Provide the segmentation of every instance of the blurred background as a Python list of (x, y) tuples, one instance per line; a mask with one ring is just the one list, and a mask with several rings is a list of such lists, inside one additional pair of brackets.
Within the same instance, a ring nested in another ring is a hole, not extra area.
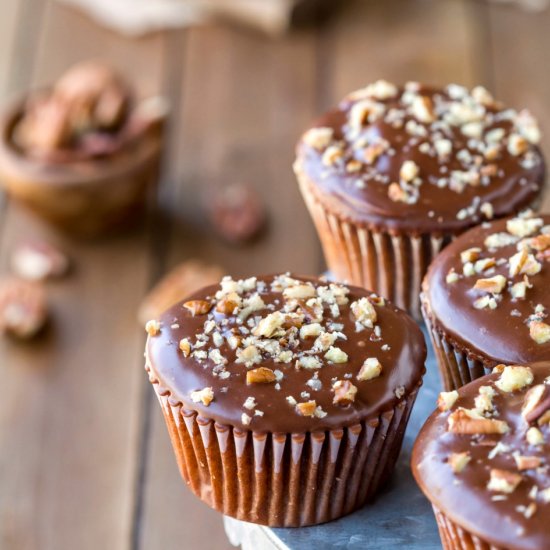
[[(51, 226), (4, 194), (0, 198), (0, 271), (6, 276), (13, 271), (13, 255), (26, 242), (48, 243), (71, 261), (70, 273), (45, 285), (49, 323), (34, 340), (0, 339), (0, 549), (12, 550), (228, 548), (220, 516), (198, 501), (181, 483), (160, 410), (143, 369), (144, 332), (137, 313), (150, 289), (175, 266), (194, 258), (234, 276), (289, 270), (314, 274), (324, 270), (321, 250), (292, 174), (293, 146), (307, 125), (346, 93), (382, 77), (399, 84), (411, 79), (436, 84), (485, 85), (497, 98), (517, 108), (528, 107), (547, 130), (550, 124), (550, 76), (547, 65), (550, 42), (550, 13), (544, 0), (503, 1), (473, 0), (2, 0), (0, 7), (0, 94), (4, 106), (54, 82), (76, 62), (91, 59), (107, 61), (133, 87), (137, 98), (162, 97), (168, 114), (164, 123), (158, 184), (135, 228), (83, 240)], [(175, 286), (177, 292), (205, 279), (205, 268), (192, 264), (191, 275), (178, 273), (144, 305), (151, 307)]]

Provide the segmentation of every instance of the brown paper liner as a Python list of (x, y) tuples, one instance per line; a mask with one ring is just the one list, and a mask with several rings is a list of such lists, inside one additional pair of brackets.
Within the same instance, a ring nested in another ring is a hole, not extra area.
[(161, 387), (155, 379), (151, 378), (165, 418), (181, 475), (191, 490), (208, 505), (226, 515), (245, 521), (280, 527), (295, 527), (323, 523), (350, 513), (364, 504), (391, 475), (398, 457), (409, 416), (417, 394), (418, 387), (392, 409), (377, 417), (345, 428), (319, 432), (283, 434), (246, 431), (230, 426), (217, 424), (214, 420), (202, 417), (172, 399), (169, 392)]
[(505, 550), (505, 548), (493, 545), (478, 537), (470, 532), (465, 530), (452, 521), (437, 508), (433, 506), (435, 516), (444, 550)]
[(436, 326), (429, 311), (429, 306), (422, 296), (422, 314), (424, 318), (436, 357), (438, 366), (442, 379), (442, 385), (446, 391), (455, 390), (468, 383), (487, 374), (491, 373), (493, 368), (499, 363), (488, 359), (483, 360), (475, 356), (474, 352), (457, 346), (452, 340), (445, 336), (444, 332)]
[(328, 210), (315, 196), (305, 175), (296, 166), (296, 171), (302, 194), (318, 233), (328, 267), (336, 279), (367, 288), (387, 298), (399, 307), (407, 311), (417, 319), (421, 319), (419, 300), (422, 280), (431, 261), (453, 238), (452, 234), (428, 233), (421, 234), (393, 233), (377, 228), (359, 225), (349, 220), (343, 220)]

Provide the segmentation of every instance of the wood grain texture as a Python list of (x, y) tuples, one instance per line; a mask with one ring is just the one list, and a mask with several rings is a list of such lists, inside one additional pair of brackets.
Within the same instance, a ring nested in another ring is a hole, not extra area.
[[(486, 8), (486, 18), (488, 33), (487, 48), (492, 61), (490, 75), (497, 97), (516, 109), (527, 108), (539, 119), (543, 133), (542, 147), (548, 156), (550, 149), (550, 104), (547, 100), (550, 96), (550, 74), (547, 69), (550, 44), (550, 10), (539, 13), (521, 11), (510, 6), (492, 5)], [(550, 196), (547, 190), (542, 210), (548, 211), (550, 207)]]
[[(21, 240), (37, 237), (57, 242), (72, 257), (75, 271), (67, 280), (49, 285), (53, 324), (47, 334), (32, 346), (3, 340), (0, 349), (0, 367), (4, 396), (0, 403), (0, 546), (8, 550), (90, 548), (128, 549), (132, 528), (142, 392), (143, 331), (135, 324), (136, 307), (147, 286), (154, 257), (148, 247), (149, 239), (146, 231), (92, 244), (77, 243), (53, 233), (9, 203), (1, 239), (2, 272), (6, 273), (9, 253)], [(35, 47), (36, 57), (26, 60), (30, 85), (40, 85), (51, 81), (77, 59), (92, 57), (106, 58), (129, 75), (143, 93), (157, 92), (163, 83), (163, 39), (160, 35), (134, 42), (122, 39), (99, 28), (76, 13), (49, 3), (44, 11)]]

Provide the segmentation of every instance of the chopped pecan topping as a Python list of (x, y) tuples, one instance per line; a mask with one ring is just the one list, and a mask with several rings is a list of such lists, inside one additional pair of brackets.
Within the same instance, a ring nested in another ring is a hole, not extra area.
[(474, 286), (474, 289), (479, 290), (490, 293), (497, 294), (501, 293), (504, 288), (506, 284), (506, 278), (501, 275), (497, 275), (491, 278), (479, 279), (477, 280)]
[(217, 302), (216, 307), (216, 311), (225, 315), (230, 315), (234, 313), (236, 309), (238, 309), (242, 303), (241, 297), (235, 292), (230, 292), (224, 296)]
[(315, 400), (309, 400), (311, 401), (297, 403), (296, 408), (297, 412), (302, 416), (308, 416), (310, 417), (315, 416), (317, 405)]
[(550, 410), (550, 387), (545, 384), (538, 384), (530, 389), (525, 396), (524, 403), (522, 409), (522, 414), (526, 421), (530, 423), (538, 421), (543, 414)]
[(201, 403), (208, 407), (214, 398), (214, 393), (212, 387), (206, 387), (200, 390), (194, 391), (190, 394), (191, 400), (195, 403), (203, 402)]
[(517, 467), (519, 471), (534, 469), (538, 468), (542, 462), (540, 457), (534, 456), (530, 456), (514, 455), (514, 457)]
[(461, 408), (452, 412), (448, 418), (448, 431), (459, 434), (503, 434), (509, 432), (509, 425), (504, 421), (484, 417), (477, 412)]
[(260, 384), (271, 383), (276, 381), (276, 376), (273, 370), (266, 367), (260, 367), (248, 371), (246, 375), (246, 380), (247, 384)]
[(157, 320), (149, 320), (145, 325), (145, 329), (149, 336), (155, 336), (160, 333), (161, 326), (159, 321)]
[(490, 474), (490, 480), (487, 486), (488, 490), (495, 492), (499, 492), (509, 494), (513, 493), (522, 480), (522, 476), (516, 473), (505, 470), (497, 469), (491, 469)]
[(204, 315), (208, 313), (212, 308), (212, 304), (204, 300), (192, 300), (184, 303), (182, 306), (189, 310), (193, 317), (199, 315)]
[(529, 326), (530, 337), (538, 344), (543, 344), (550, 341), (550, 325), (547, 324), (541, 321), (532, 321)]
[(377, 358), (372, 357), (366, 359), (363, 364), (357, 376), (357, 380), (362, 381), (367, 381), (373, 379), (381, 375), (382, 370), (382, 366)]
[(451, 453), (448, 459), (449, 464), (454, 473), (461, 473), (470, 461), (471, 459), (469, 452), (461, 452), (459, 453)]
[(357, 387), (352, 384), (349, 380), (337, 380), (332, 386), (335, 394), (334, 396), (333, 403), (338, 405), (345, 406), (350, 404), (355, 401), (355, 397), (357, 392)]
[(507, 392), (512, 392), (523, 388), (531, 384), (532, 384), (534, 378), (532, 371), (529, 367), (519, 366), (505, 366), (502, 370), (500, 378), (495, 383), (496, 387), (502, 391)]
[(439, 410), (443, 412), (449, 410), (453, 407), (457, 400), (459, 396), (457, 390), (446, 392), (440, 392), (437, 402), (437, 406)]
[(186, 338), (182, 339), (181, 339), (179, 343), (179, 347), (185, 357), (189, 357), (191, 350), (191, 346), (189, 340)]

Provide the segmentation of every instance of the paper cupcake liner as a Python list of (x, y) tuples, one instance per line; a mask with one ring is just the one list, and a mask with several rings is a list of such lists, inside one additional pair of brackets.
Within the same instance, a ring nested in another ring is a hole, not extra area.
[(407, 311), (418, 320), (421, 319), (419, 296), (421, 289), (422, 280), (432, 259), (452, 240), (453, 235), (430, 233), (421, 234), (391, 233), (378, 228), (359, 225), (349, 220), (343, 220), (325, 208), (309, 189), (311, 185), (298, 169), (298, 179), (302, 194), (318, 233), (329, 270), (333, 273), (336, 279), (367, 288), (376, 292), (392, 301), (397, 306)]
[(433, 506), (435, 516), (444, 550), (505, 550), (503, 547), (492, 545), (468, 531), (465, 530), (452, 521), (437, 508)]
[(436, 327), (432, 319), (428, 309), (429, 306), (423, 300), (422, 307), (422, 312), (430, 337), (437, 361), (438, 366), (442, 379), (442, 384), (445, 390), (449, 391), (457, 389), (474, 380), (492, 372), (492, 369), (499, 363), (486, 360), (485, 362), (475, 357), (472, 351), (460, 348), (440, 331)]
[(295, 527), (323, 523), (350, 513), (364, 504), (391, 475), (398, 457), (409, 416), (419, 388), (413, 391), (392, 410), (383, 413), (378, 417), (341, 429), (308, 433), (261, 433), (219, 424), (211, 419), (202, 417), (172, 399), (169, 392), (151, 379), (163, 411), (181, 475), (191, 490), (208, 505), (226, 515), (245, 521), (280, 527)]

